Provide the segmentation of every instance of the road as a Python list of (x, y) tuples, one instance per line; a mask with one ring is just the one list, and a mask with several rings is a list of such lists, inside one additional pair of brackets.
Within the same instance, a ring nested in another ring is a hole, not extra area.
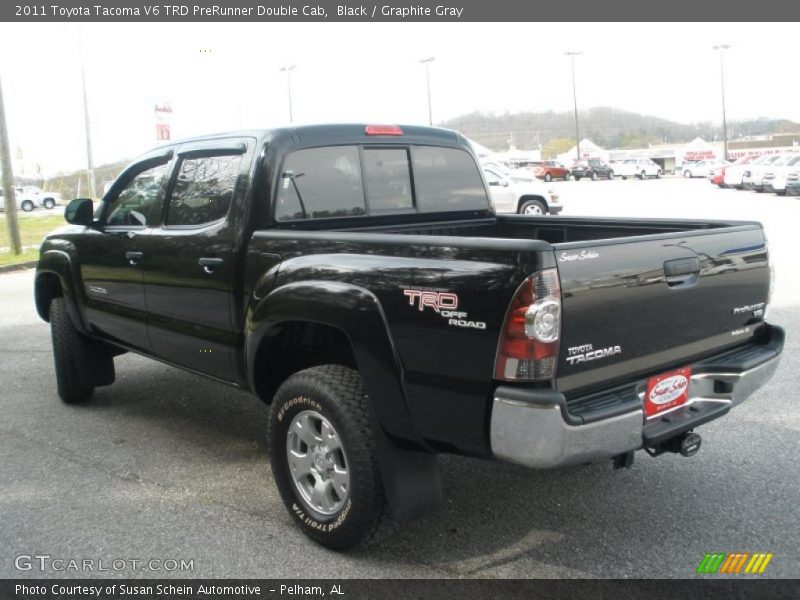
[[(788, 342), (781, 368), (771, 383), (726, 418), (702, 427), (703, 448), (693, 459), (670, 455), (653, 459), (640, 451), (631, 470), (613, 471), (609, 462), (541, 472), (485, 461), (446, 456), (441, 458), (445, 503), (441, 512), (406, 525), (362, 551), (345, 556), (315, 546), (293, 526), (273, 485), (265, 445), (267, 407), (244, 394), (131, 354), (117, 358), (117, 383), (99, 390), (88, 406), (63, 406), (56, 397), (48, 326), (37, 318), (32, 304), (32, 271), (0, 275), (0, 346), (4, 412), (0, 427), (0, 577), (119, 576), (284, 577), (691, 577), (706, 551), (773, 552), (766, 576), (800, 577), (800, 523), (798, 519), (800, 426), (795, 375), (800, 370), (796, 228), (800, 220), (800, 200), (712, 189), (706, 181), (663, 180), (659, 181), (567, 182), (557, 185), (570, 214), (754, 218), (766, 222), (779, 280), (768, 318), (787, 327)], [(17, 571), (14, 557), (34, 554), (63, 558), (127, 561), (119, 572)], [(192, 572), (151, 572), (131, 569), (131, 559), (193, 560)]]

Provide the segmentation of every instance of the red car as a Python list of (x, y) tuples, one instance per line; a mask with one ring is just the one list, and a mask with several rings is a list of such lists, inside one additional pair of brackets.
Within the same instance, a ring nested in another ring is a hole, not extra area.
[(718, 186), (721, 188), (727, 187), (724, 182), (725, 172), (728, 165), (725, 165), (714, 168), (709, 178), (711, 183)]
[(545, 161), (533, 168), (534, 175), (538, 178), (548, 182), (554, 179), (560, 179), (569, 180), (571, 176), (570, 171), (563, 165), (556, 161), (550, 160), (549, 161)]

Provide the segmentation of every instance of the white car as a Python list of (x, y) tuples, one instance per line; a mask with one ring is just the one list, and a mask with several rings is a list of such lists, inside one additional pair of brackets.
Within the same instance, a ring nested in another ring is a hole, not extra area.
[[(40, 206), (48, 209), (52, 209), (56, 206), (62, 203), (61, 194), (54, 192), (46, 192), (35, 186), (24, 186), (17, 189), (17, 195), (21, 195), (24, 200), (29, 200), (35, 206)], [(22, 208), (28, 212), (34, 208)], [(25, 205), (30, 207), (30, 204)]]
[(763, 191), (775, 193), (779, 195), (785, 195), (787, 180), (797, 180), (800, 175), (800, 152), (789, 156), (781, 165), (776, 165), (772, 168), (766, 169), (763, 178)]
[(761, 155), (756, 157), (742, 157), (733, 164), (728, 167), (725, 172), (724, 181), (725, 186), (731, 188), (742, 189), (744, 175), (750, 169), (768, 159), (771, 155)]
[(496, 163), (484, 163), (482, 166), (485, 179), (489, 187), (491, 201), (496, 213), (515, 213), (531, 215), (554, 214), (560, 213), (563, 206), (557, 194), (546, 185), (534, 180), (529, 181), (516, 176)]
[(766, 171), (782, 165), (784, 161), (789, 159), (791, 155), (779, 154), (767, 155), (763, 162), (758, 163), (755, 160), (745, 172), (742, 179), (742, 188), (746, 190), (753, 190), (759, 192), (763, 192), (763, 178)]
[[(14, 187), (14, 192), (17, 208), (17, 210), (21, 210), (25, 212), (30, 212), (34, 210), (35, 206), (34, 201), (23, 196), (22, 192), (22, 188), (18, 188)], [(0, 188), (0, 210), (5, 211), (5, 200), (3, 190)]]
[(650, 177), (660, 178), (662, 174), (661, 167), (656, 163), (650, 159), (644, 158), (633, 158), (614, 162), (613, 165), (615, 176), (625, 179), (629, 177), (636, 177), (643, 179)]
[(702, 177), (709, 177), (716, 168), (727, 165), (724, 161), (714, 160), (704, 160), (692, 163), (686, 163), (681, 167), (683, 176), (687, 178)]

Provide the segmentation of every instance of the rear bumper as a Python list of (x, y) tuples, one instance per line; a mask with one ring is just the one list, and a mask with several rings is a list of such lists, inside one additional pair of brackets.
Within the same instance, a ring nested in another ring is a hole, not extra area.
[(490, 441), (493, 454), (499, 459), (535, 468), (550, 468), (596, 460), (655, 445), (724, 415), (747, 398), (772, 377), (778, 366), (783, 346), (784, 332), (780, 327), (766, 325), (765, 341), (721, 354), (693, 364), (688, 403), (679, 409), (649, 421), (645, 421), (642, 404), (646, 379), (630, 384), (631, 394), (626, 400), (621, 393), (617, 406), (609, 405), (608, 401), (600, 403), (603, 407), (595, 412), (576, 415), (569, 411), (565, 397), (554, 390), (500, 386), (495, 390), (490, 427)]

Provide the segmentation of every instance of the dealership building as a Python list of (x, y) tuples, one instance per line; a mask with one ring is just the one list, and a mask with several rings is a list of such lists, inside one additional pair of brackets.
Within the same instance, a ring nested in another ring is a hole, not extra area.
[[(699, 137), (685, 144), (668, 144), (652, 145), (647, 148), (631, 149), (605, 149), (586, 139), (582, 140), (580, 146), (582, 158), (597, 158), (607, 161), (613, 161), (631, 158), (649, 158), (660, 165), (664, 173), (679, 171), (684, 163), (705, 160), (722, 160), (725, 146), (719, 141), (709, 142)], [(792, 134), (777, 134), (769, 136), (755, 136), (728, 142), (728, 155), (730, 159), (737, 159), (743, 156), (792, 152), (800, 152), (800, 133)], [(570, 150), (557, 156), (557, 160), (566, 165), (572, 164), (578, 150), (574, 145)]]

